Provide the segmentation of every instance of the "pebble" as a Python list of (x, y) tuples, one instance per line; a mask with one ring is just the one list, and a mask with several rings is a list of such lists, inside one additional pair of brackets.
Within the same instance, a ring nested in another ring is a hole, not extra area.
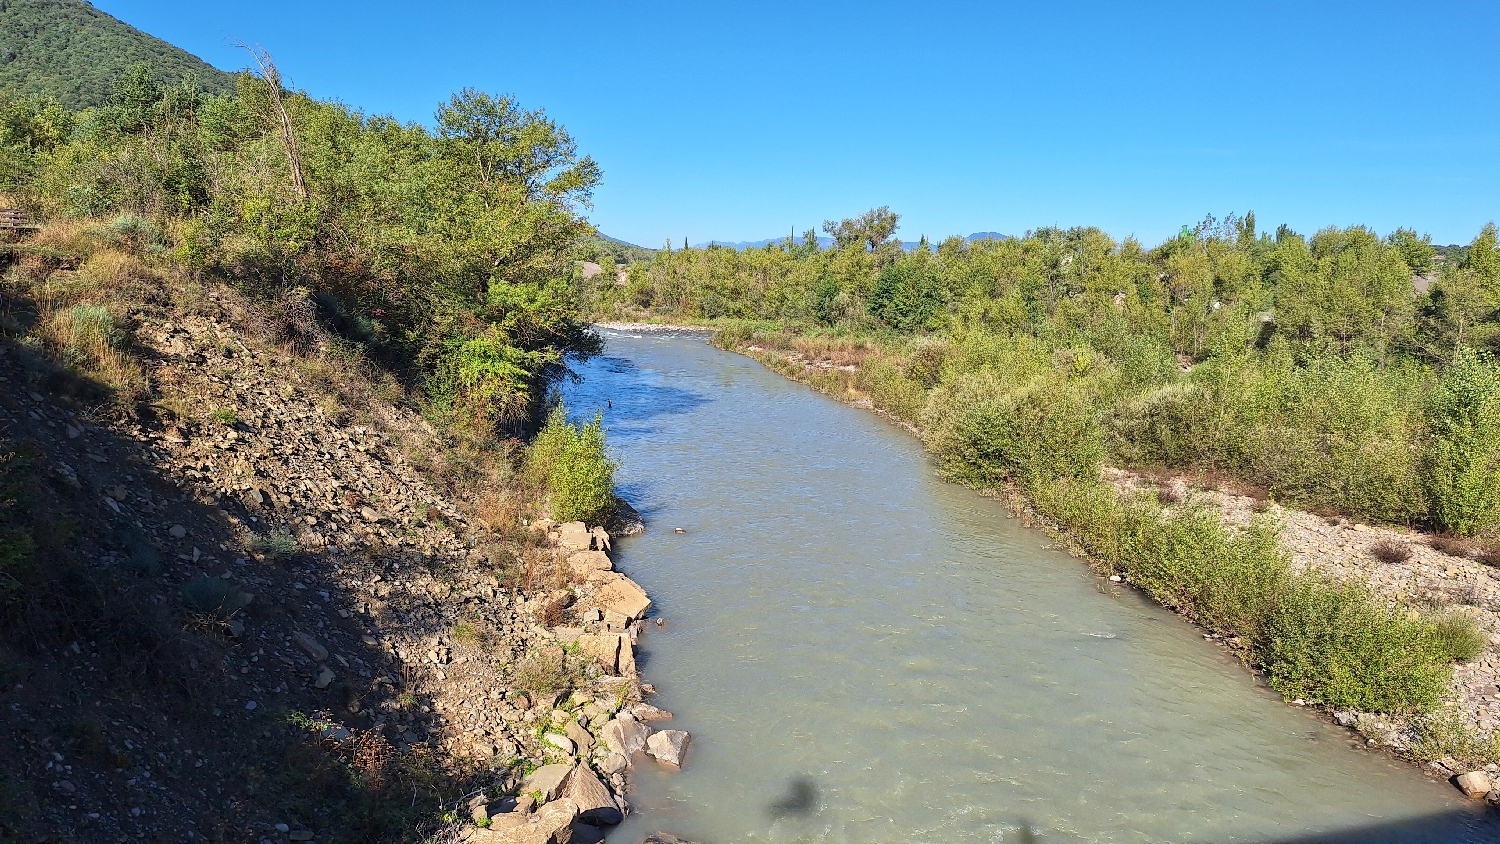
[(174, 538), (180, 539), (185, 537), (187, 532), (186, 528), (179, 524), (170, 527), (168, 533)]
[(254, 700), (250, 700), (245, 703), (245, 709), (248, 711), (253, 711), (258, 707), (258, 703)]

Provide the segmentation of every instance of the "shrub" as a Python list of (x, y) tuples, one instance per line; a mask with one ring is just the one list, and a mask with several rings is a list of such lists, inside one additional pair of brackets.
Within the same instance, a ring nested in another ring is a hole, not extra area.
[(526, 459), (525, 472), (544, 487), (553, 519), (561, 522), (576, 521), (598, 524), (607, 516), (613, 505), (614, 473), (619, 465), (608, 456), (600, 415), (582, 426), (568, 422), (565, 406), (560, 405), (552, 411), (532, 444)]
[(1479, 552), (1479, 559), (1483, 564), (1494, 567), (1500, 567), (1500, 544), (1488, 546)]
[(918, 417), (927, 398), (927, 391), (920, 382), (910, 377), (888, 359), (879, 357), (868, 360), (859, 370), (856, 377), (856, 386), (868, 393), (874, 406), (908, 422), (913, 421)]
[(1468, 655), (1478, 634), (1472, 622), (1453, 615), (1427, 619), (1381, 603), (1365, 587), (1309, 575), (1295, 579), (1266, 618), (1263, 659), (1272, 686), (1283, 694), (1334, 707), (1367, 711), (1405, 713), (1431, 710), (1440, 700), (1451, 674), (1451, 660)]
[(1409, 561), (1413, 555), (1411, 547), (1406, 543), (1393, 540), (1382, 540), (1371, 545), (1368, 549), (1368, 553), (1379, 562), (1389, 565), (1403, 564)]
[(182, 594), (185, 607), (192, 612), (208, 616), (220, 621), (227, 620), (247, 606), (250, 601), (232, 583), (220, 578), (214, 578), (200, 575), (182, 586)]
[(286, 558), (297, 551), (297, 540), (287, 531), (274, 531), (267, 534), (250, 533), (247, 537), (245, 542), (247, 549), (274, 559)]
[(928, 447), (937, 454), (948, 477), (980, 487), (993, 487), (1012, 480), (1028, 485), (1063, 477), (1078, 479), (1096, 478), (1104, 458), (1103, 433), (1096, 408), (1082, 390), (1071, 385), (1045, 383), (1009, 388), (991, 372), (962, 378), (951, 388), (944, 387), (923, 413), (922, 424)]
[(1470, 542), (1458, 537), (1440, 534), (1430, 537), (1428, 541), (1429, 546), (1442, 553), (1458, 557), (1467, 557), (1472, 550)]
[(512, 672), (512, 679), (515, 686), (531, 694), (533, 698), (562, 692), (569, 689), (578, 676), (576, 668), (568, 665), (566, 657), (561, 648), (545, 648), (518, 661)]
[(1460, 536), (1472, 536), (1494, 521), (1500, 508), (1500, 370), (1487, 355), (1460, 348), (1434, 391), (1427, 410), (1432, 436), (1426, 467), (1426, 478), (1434, 521), (1444, 529)]

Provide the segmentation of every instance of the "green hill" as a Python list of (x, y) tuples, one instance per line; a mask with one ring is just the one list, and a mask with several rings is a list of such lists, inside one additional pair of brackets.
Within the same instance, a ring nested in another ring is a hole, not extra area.
[(149, 65), (159, 83), (173, 84), (190, 79), (207, 91), (232, 90), (233, 75), (220, 71), (195, 56), (120, 21), (81, 0), (0, 0), (0, 88), (51, 96), (70, 108), (106, 105), (112, 97), (114, 80), (127, 68), (140, 62)]

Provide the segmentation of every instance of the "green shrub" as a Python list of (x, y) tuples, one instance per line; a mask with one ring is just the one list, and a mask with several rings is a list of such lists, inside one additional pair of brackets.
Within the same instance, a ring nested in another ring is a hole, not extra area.
[(250, 550), (273, 559), (278, 559), (286, 557), (296, 552), (297, 548), (297, 541), (289, 532), (282, 530), (266, 534), (250, 533), (246, 538), (246, 546)]
[(1438, 704), (1451, 676), (1451, 663), (1455, 658), (1473, 657), (1477, 631), (1454, 615), (1428, 619), (1382, 602), (1364, 586), (1308, 575), (1297, 577), (1273, 607), (1265, 622), (1262, 660), (1273, 687), (1285, 695), (1340, 708), (1402, 713), (1430, 710)]
[(915, 421), (926, 401), (927, 391), (920, 382), (908, 376), (888, 358), (879, 357), (871, 359), (859, 368), (855, 380), (855, 385), (868, 394), (874, 406), (909, 422)]
[(1071, 532), (1105, 569), (1122, 574), (1158, 602), (1178, 610), (1213, 631), (1242, 638), (1254, 661), (1269, 674), (1272, 686), (1285, 695), (1337, 707), (1386, 712), (1424, 712), (1439, 703), (1455, 661), (1468, 661), (1482, 652), (1486, 640), (1470, 618), (1456, 613), (1422, 616), (1388, 606), (1365, 588), (1310, 575), (1294, 575), (1277, 542), (1278, 525), (1262, 516), (1241, 532), (1229, 531), (1211, 508), (1198, 504), (1164, 510), (1147, 495), (1124, 501), (1101, 482), (1061, 479), (1031, 487), (1034, 506)]
[(1500, 368), (1486, 355), (1461, 348), (1448, 368), (1431, 397), (1428, 413), (1432, 435), (1426, 469), (1426, 478), (1435, 522), (1449, 532), (1470, 537), (1496, 520), (1500, 507)]
[(938, 455), (948, 477), (979, 487), (994, 487), (1011, 480), (1027, 484), (1059, 478), (1097, 478), (1104, 457), (1103, 432), (1094, 405), (1081, 389), (1068, 384), (1046, 383), (1011, 387), (991, 372), (959, 377), (954, 385), (941, 388), (921, 418), (928, 447)]
[(544, 426), (532, 444), (526, 459), (526, 473), (544, 487), (552, 518), (560, 522), (577, 521), (598, 525), (613, 507), (614, 473), (619, 466), (608, 454), (600, 415), (582, 426), (568, 422), (566, 408), (559, 404), (549, 415)]

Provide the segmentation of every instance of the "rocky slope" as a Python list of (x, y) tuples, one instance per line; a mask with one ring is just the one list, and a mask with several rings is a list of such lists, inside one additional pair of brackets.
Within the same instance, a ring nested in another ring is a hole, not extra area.
[[(412, 410), (320, 340), (315, 325), (286, 326), (230, 289), (160, 277), (148, 293), (110, 307), (127, 312), (117, 343), (140, 373), (139, 401), (130, 402), (36, 337), (56, 314), (45, 299), (11, 285), (0, 305), (0, 448), (15, 514), (35, 539), (29, 563), (1, 572), (0, 708), (0, 837), (31, 841), (392, 841), (474, 837), (490, 841), (591, 841), (628, 811), (626, 772), (644, 753), (680, 765), (688, 735), (647, 725), (668, 715), (644, 703), (633, 654), (651, 601), (609, 561), (609, 533), (530, 519), (527, 504), (453, 450)], [(67, 280), (67, 267), (44, 268), (54, 282)]]

